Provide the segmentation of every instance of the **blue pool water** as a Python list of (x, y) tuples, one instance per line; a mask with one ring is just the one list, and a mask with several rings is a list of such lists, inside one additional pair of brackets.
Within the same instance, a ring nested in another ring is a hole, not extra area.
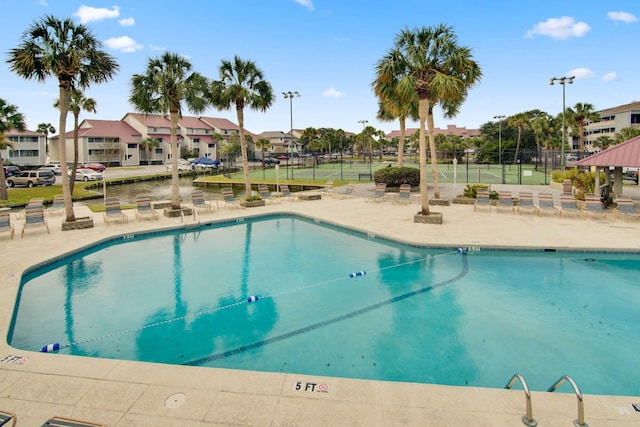
[(8, 340), (13, 347), (36, 351), (47, 344), (61, 343), (61, 353), (89, 356), (191, 365), (369, 379), (502, 388), (515, 372), (523, 374), (532, 390), (545, 390), (564, 374), (571, 375), (585, 394), (640, 395), (640, 371), (634, 366), (640, 344), (640, 287), (638, 279), (639, 254), (479, 251), (462, 254), (455, 248), (430, 249), (405, 245), (295, 216), (280, 215), (207, 226), (199, 229), (121, 237), (24, 274)]

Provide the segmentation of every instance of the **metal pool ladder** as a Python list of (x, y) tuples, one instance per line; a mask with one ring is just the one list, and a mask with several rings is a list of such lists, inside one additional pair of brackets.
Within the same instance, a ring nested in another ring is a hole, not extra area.
[(573, 379), (567, 375), (564, 375), (558, 380), (548, 389), (547, 388), (547, 392), (552, 392), (559, 388), (566, 380), (570, 383), (573, 388), (577, 398), (578, 406), (578, 418), (573, 422), (574, 426), (579, 427), (588, 427), (588, 424), (584, 422), (584, 411), (583, 398), (581, 392), (579, 388)]
[(515, 383), (518, 379), (522, 384), (526, 399), (526, 414), (522, 418), (523, 423), (529, 427), (533, 427), (537, 426), (537, 421), (533, 418), (532, 413), (532, 408), (531, 395), (527, 384), (523, 376), (516, 372), (504, 389), (510, 389)]

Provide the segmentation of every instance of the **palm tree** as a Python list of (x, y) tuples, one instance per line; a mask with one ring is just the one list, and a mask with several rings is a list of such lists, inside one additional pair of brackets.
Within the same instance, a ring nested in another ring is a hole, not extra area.
[[(78, 165), (79, 151), (78, 131), (79, 125), (79, 116), (81, 111), (93, 112), (94, 114), (97, 112), (96, 108), (97, 102), (92, 98), (87, 98), (81, 90), (75, 88), (71, 90), (70, 97), (69, 111), (72, 112), (74, 119), (73, 138), (74, 148), (74, 156), (71, 177), (75, 177)], [(73, 194), (75, 178), (69, 180), (69, 186), (71, 194)], [(54, 103), (54, 108), (59, 108), (60, 104), (60, 100), (58, 98)]]
[(129, 101), (134, 108), (143, 113), (169, 115), (170, 127), (172, 175), (172, 193), (171, 202), (173, 211), (181, 209), (180, 201), (178, 161), (179, 155), (177, 139), (178, 120), (181, 115), (183, 102), (193, 114), (199, 114), (207, 108), (208, 86), (208, 80), (200, 74), (192, 71), (192, 65), (183, 57), (175, 53), (166, 52), (161, 57), (149, 58), (145, 74), (134, 74), (131, 80), (131, 90)]
[(518, 133), (515, 153), (513, 163), (516, 164), (518, 159), (523, 129), (528, 129), (530, 125), (531, 121), (530, 116), (526, 113), (518, 113), (508, 118), (507, 123), (508, 126), (513, 126), (518, 129)]
[(45, 147), (47, 159), (48, 161), (49, 155), (49, 148), (48, 135), (50, 134), (54, 134), (56, 131), (55, 127), (52, 124), (48, 123), (39, 123), (36, 131), (45, 135)]
[(640, 129), (638, 129), (630, 127), (625, 127), (627, 128), (622, 128), (620, 131), (615, 134), (615, 144), (619, 144), (640, 135)]
[(256, 148), (261, 150), (262, 154), (262, 159), (264, 159), (265, 155), (265, 150), (267, 150), (271, 147), (271, 143), (269, 139), (262, 137), (264, 138), (259, 138), (256, 142)]
[(569, 126), (573, 128), (578, 133), (579, 143), (579, 149), (582, 153), (585, 149), (584, 138), (584, 127), (589, 122), (594, 122), (600, 119), (600, 115), (596, 112), (593, 104), (587, 103), (578, 103), (573, 107), (576, 109), (567, 108), (566, 115)]
[[(13, 146), (12, 142), (6, 139), (5, 133), (12, 129), (20, 131), (24, 131), (26, 127), (23, 114), (18, 112), (17, 106), (8, 103), (3, 99), (0, 98), (0, 150), (6, 149)], [(4, 172), (4, 168), (2, 156), (0, 152), (0, 199), (7, 200), (8, 198), (6, 183), (6, 178)]]
[(150, 165), (152, 164), (152, 157), (153, 157), (152, 153), (153, 149), (158, 147), (160, 144), (160, 139), (158, 138), (147, 137), (142, 140), (139, 145), (147, 152), (147, 164)]
[(603, 150), (607, 149), (610, 145), (614, 143), (614, 139), (606, 135), (601, 135), (601, 136), (597, 138), (594, 142), (594, 147), (598, 147), (602, 150)]
[(273, 90), (269, 82), (265, 80), (262, 72), (253, 61), (244, 60), (235, 55), (233, 61), (223, 60), (219, 68), (219, 74), (220, 80), (213, 82), (211, 88), (211, 101), (214, 107), (223, 110), (229, 110), (234, 106), (237, 114), (240, 136), (240, 140), (246, 196), (249, 197), (252, 193), (249, 173), (246, 143), (244, 136), (244, 111), (245, 105), (253, 110), (265, 112), (274, 102)]
[(59, 154), (62, 173), (62, 188), (64, 196), (66, 218), (68, 222), (75, 221), (71, 194), (69, 189), (64, 135), (66, 131), (66, 122), (70, 101), (70, 93), (73, 88), (86, 89), (93, 83), (102, 83), (111, 80), (120, 67), (112, 56), (101, 50), (102, 45), (85, 25), (76, 24), (69, 18), (61, 20), (47, 14), (43, 19), (35, 23), (25, 32), (20, 46), (10, 50), (8, 62), (12, 71), (25, 78), (43, 82), (49, 77), (56, 77), (58, 81), (60, 105), (59, 136)]
[(431, 151), (433, 173), (435, 188), (435, 197), (439, 199), (439, 190), (437, 184), (437, 163), (434, 140), (432, 110), (434, 105), (441, 104), (444, 111), (454, 115), (466, 96), (469, 88), (478, 82), (481, 76), (480, 66), (474, 61), (469, 48), (458, 44), (457, 37), (450, 26), (442, 24), (435, 27), (424, 27), (413, 30), (405, 29), (396, 36), (395, 45), (376, 65), (376, 78), (382, 86), (390, 87), (397, 86), (398, 98), (403, 102), (410, 101), (417, 93), (418, 101), (418, 113), (420, 125), (420, 171), (421, 213), (425, 215), (429, 214), (426, 161), (425, 122), (429, 121), (429, 140)]

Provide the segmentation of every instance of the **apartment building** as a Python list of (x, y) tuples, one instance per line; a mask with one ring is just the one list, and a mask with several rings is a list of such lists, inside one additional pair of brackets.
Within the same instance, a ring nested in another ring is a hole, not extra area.
[(28, 130), (22, 131), (12, 129), (5, 133), (6, 140), (12, 143), (13, 147), (8, 147), (5, 149), (1, 150), (3, 160), (8, 163), (23, 166), (35, 166), (45, 164), (47, 157), (47, 140), (46, 135), (38, 132)]
[[(584, 129), (584, 133), (585, 149), (590, 152), (597, 152), (602, 150), (594, 143), (600, 136), (607, 136), (615, 140), (615, 136), (621, 129), (630, 127), (640, 129), (640, 102), (634, 102), (617, 106), (597, 111), (595, 112), (600, 115), (600, 119), (594, 122), (587, 123)], [(577, 139), (573, 144), (577, 150)]]

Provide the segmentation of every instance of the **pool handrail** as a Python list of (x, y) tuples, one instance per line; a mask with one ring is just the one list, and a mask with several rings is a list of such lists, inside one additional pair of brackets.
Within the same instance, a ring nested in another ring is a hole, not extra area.
[(565, 381), (569, 382), (573, 388), (577, 398), (578, 406), (578, 418), (573, 422), (574, 426), (579, 427), (588, 427), (588, 424), (584, 422), (584, 410), (583, 399), (582, 394), (578, 386), (572, 378), (568, 375), (564, 375), (551, 386), (547, 390), (547, 392), (552, 392), (559, 388)]
[(504, 388), (509, 390), (515, 383), (518, 379), (521, 383), (525, 394), (526, 400), (526, 414), (522, 418), (523, 423), (529, 427), (533, 427), (537, 426), (537, 421), (533, 418), (532, 413), (532, 407), (531, 394), (527, 384), (524, 378), (521, 374), (517, 373), (516, 372)]

